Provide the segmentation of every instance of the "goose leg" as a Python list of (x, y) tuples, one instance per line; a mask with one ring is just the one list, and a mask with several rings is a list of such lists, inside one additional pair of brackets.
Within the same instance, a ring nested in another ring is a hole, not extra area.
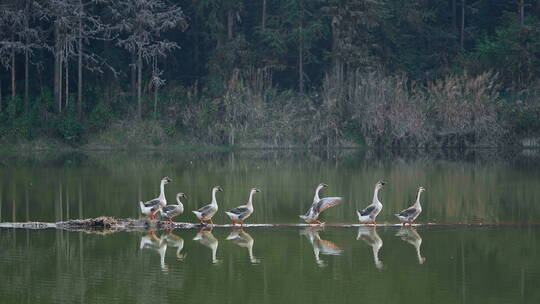
[(209, 220), (212, 226), (214, 226), (214, 224), (211, 218)]
[(241, 228), (243, 228), (243, 221), (241, 221), (240, 224), (241, 224)]

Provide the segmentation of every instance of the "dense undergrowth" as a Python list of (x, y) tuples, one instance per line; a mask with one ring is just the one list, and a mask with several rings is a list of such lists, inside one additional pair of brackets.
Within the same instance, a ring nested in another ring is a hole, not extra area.
[(19, 100), (8, 100), (1, 115), (0, 138), (7, 145), (26, 145), (32, 147), (61, 146), (128, 149), (144, 147), (201, 146), (287, 147), (383, 146), (388, 147), (481, 147), (519, 144), (521, 139), (539, 134), (540, 126), (540, 84), (526, 91), (501, 93), (496, 73), (484, 73), (474, 76), (463, 74), (450, 76), (425, 84), (414, 82), (403, 76), (386, 76), (379, 72), (355, 72), (343, 76), (327, 75), (320, 90), (307, 94), (300, 94), (274, 87), (265, 71), (252, 69), (245, 71), (235, 70), (228, 80), (213, 88), (181, 87), (170, 86), (159, 95), (157, 109), (149, 99), (145, 102), (147, 117), (137, 120), (131, 98), (119, 91), (111, 97), (95, 93), (91, 112), (79, 118), (73, 104), (61, 115), (55, 114), (53, 98), (46, 91), (32, 101), (29, 111), (26, 115)]

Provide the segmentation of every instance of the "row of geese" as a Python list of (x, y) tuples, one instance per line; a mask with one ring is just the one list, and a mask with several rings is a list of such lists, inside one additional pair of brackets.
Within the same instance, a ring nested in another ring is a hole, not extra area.
[[(172, 181), (169, 177), (165, 177), (161, 180), (160, 187), (160, 193), (159, 197), (146, 202), (139, 202), (142, 213), (155, 220), (158, 210), (162, 218), (171, 222), (174, 217), (181, 215), (184, 211), (184, 207), (180, 199), (188, 197), (183, 193), (177, 193), (176, 198), (177, 204), (167, 205), (164, 189), (165, 185)], [(329, 186), (321, 182), (316, 189), (312, 204), (305, 215), (298, 216), (309, 224), (315, 223), (322, 224), (318, 219), (319, 215), (325, 210), (343, 202), (343, 197), (328, 197), (320, 198), (319, 193), (322, 189)], [(375, 186), (372, 203), (362, 210), (356, 210), (360, 223), (376, 225), (376, 216), (382, 211), (383, 206), (378, 197), (378, 192), (385, 186), (385, 181), (379, 180)], [(225, 212), (231, 220), (233, 227), (239, 222), (242, 227), (245, 220), (252, 215), (254, 211), (253, 204), (253, 195), (261, 191), (257, 188), (252, 188), (249, 194), (249, 198), (247, 203)], [(209, 222), (213, 225), (212, 217), (217, 213), (218, 207), (216, 193), (224, 190), (219, 185), (212, 188), (212, 199), (211, 203), (192, 211), (202, 224)], [(421, 193), (425, 191), (425, 188), (419, 186), (416, 201), (412, 206), (397, 213), (395, 215), (404, 225), (408, 223), (409, 225), (419, 216), (422, 211), (420, 200)]]
[[(149, 249), (157, 252), (160, 256), (160, 262), (162, 270), (167, 271), (168, 267), (165, 263), (165, 255), (168, 248), (176, 248), (176, 258), (180, 261), (184, 261), (187, 255), (184, 250), (184, 239), (178, 235), (171, 232), (165, 233), (158, 238), (154, 231), (146, 235), (141, 237), (140, 245), (140, 249)], [(305, 236), (309, 241), (313, 248), (316, 264), (320, 266), (326, 266), (325, 260), (321, 259), (321, 255), (327, 255), (334, 256), (343, 254), (343, 249), (331, 241), (322, 239), (319, 234), (321, 228), (312, 226), (300, 231), (300, 234)], [(358, 231), (356, 239), (363, 241), (372, 248), (373, 257), (376, 268), (383, 269), (383, 263), (379, 257), (379, 252), (383, 245), (383, 241), (377, 232), (375, 227), (369, 227), (361, 226)], [(247, 249), (250, 262), (254, 264), (260, 263), (260, 259), (254, 256), (253, 250), (254, 240), (250, 234), (241, 229), (239, 230), (234, 230), (227, 236), (226, 240), (232, 242), (240, 247)], [(423, 264), (426, 259), (421, 254), (421, 250), (422, 238), (414, 228), (410, 227), (403, 227), (395, 234), (404, 241), (414, 246), (417, 258), (419, 264)], [(199, 231), (193, 240), (208, 248), (212, 251), (211, 259), (213, 264), (217, 264), (221, 262), (217, 257), (217, 251), (219, 243), (218, 239), (212, 234), (211, 230), (203, 230)]]

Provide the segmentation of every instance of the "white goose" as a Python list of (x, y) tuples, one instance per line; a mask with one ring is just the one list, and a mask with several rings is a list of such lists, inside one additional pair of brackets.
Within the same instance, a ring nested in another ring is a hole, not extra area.
[(164, 188), (165, 185), (172, 181), (169, 177), (165, 177), (161, 180), (160, 185), (160, 193), (159, 197), (148, 201), (144, 203), (141, 200), (139, 203), (141, 212), (145, 215), (147, 215), (151, 217), (151, 219), (156, 219), (155, 215), (159, 209), (165, 206), (166, 206), (167, 202), (165, 197)]
[(224, 190), (219, 186), (215, 186), (212, 190), (212, 202), (209, 204), (204, 206), (197, 210), (192, 211), (200, 221), (202, 225), (205, 221), (210, 221), (211, 224), (214, 225), (212, 218), (216, 213), (218, 211), (218, 207), (216, 197), (216, 192), (220, 191), (221, 192)]
[(172, 222), (172, 218), (176, 217), (184, 212), (184, 207), (181, 201), (180, 202), (180, 198), (186, 198), (187, 200), (187, 196), (183, 193), (178, 193), (176, 196), (177, 205), (168, 205), (160, 209), (160, 213), (162, 218), (166, 218), (171, 224)]
[(232, 222), (232, 225), (235, 226), (236, 222), (240, 222), (241, 227), (243, 227), (243, 222), (254, 212), (252, 200), (255, 193), (260, 192), (260, 190), (256, 188), (252, 188), (250, 191), (249, 198), (248, 202), (244, 205), (239, 206), (229, 211), (225, 212), (228, 215)]
[(408, 223), (410, 225), (412, 225), (412, 222), (419, 216), (422, 211), (422, 208), (420, 204), (420, 197), (421, 193), (425, 191), (425, 188), (419, 186), (418, 190), (416, 202), (410, 207), (401, 211), (395, 215), (399, 220), (403, 222), (403, 226)]
[(383, 269), (383, 264), (378, 255), (380, 250), (383, 246), (383, 242), (376, 230), (375, 226), (369, 227), (361, 226), (358, 230), (357, 236), (357, 240), (362, 240), (370, 246), (372, 247), (374, 263), (377, 269)]
[(381, 188), (385, 185), (384, 181), (380, 180), (375, 184), (374, 194), (372, 203), (363, 210), (357, 210), (358, 219), (362, 223), (370, 223), (374, 225), (377, 223), (375, 221), (378, 214), (379, 214), (383, 207), (382, 203), (378, 200), (378, 193)]
[(331, 207), (339, 204), (343, 202), (343, 197), (332, 197), (320, 198), (319, 193), (322, 188), (328, 187), (327, 184), (322, 183), (317, 186), (315, 193), (313, 201), (311, 206), (308, 210), (305, 215), (300, 215), (299, 217), (309, 224), (313, 223), (324, 224), (317, 220), (317, 219), (321, 212)]
[(410, 227), (402, 227), (395, 235), (401, 237), (402, 240), (410, 244), (415, 247), (418, 261), (419, 264), (423, 264), (425, 262), (426, 258), (421, 256), (421, 249), (422, 239), (421, 237), (414, 228)]

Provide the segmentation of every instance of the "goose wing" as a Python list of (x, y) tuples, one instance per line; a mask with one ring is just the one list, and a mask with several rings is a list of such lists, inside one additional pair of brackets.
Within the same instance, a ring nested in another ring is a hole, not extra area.
[(370, 205), (364, 209), (360, 211), (359, 212), (361, 216), (365, 216), (370, 214), (375, 210), (375, 206), (374, 205)]
[(231, 213), (238, 215), (240, 215), (244, 213), (248, 212), (249, 209), (245, 206), (241, 206), (237, 207), (229, 211)]
[(168, 205), (162, 208), (163, 212), (167, 212), (165, 213), (173, 211), (178, 207), (175, 205)]
[(343, 198), (339, 197), (328, 197), (320, 199), (316, 204), (315, 203), (314, 210), (318, 213), (319, 213), (331, 207), (339, 204), (343, 202)]
[(198, 209), (199, 212), (203, 214), (204, 214), (212, 210), (212, 206), (210, 205), (206, 205)]
[(158, 200), (157, 198), (152, 200), (151, 200), (144, 203), (145, 208), (146, 207), (150, 207), (160, 204), (159, 198)]
[(316, 203), (314, 203), (307, 211), (305, 214), (306, 217), (308, 217), (312, 215), (314, 212), (315, 214), (314, 210)]
[(413, 207), (411, 207), (406, 209), (405, 209), (399, 212), (398, 215), (404, 217), (409, 217), (416, 213), (419, 210)]

